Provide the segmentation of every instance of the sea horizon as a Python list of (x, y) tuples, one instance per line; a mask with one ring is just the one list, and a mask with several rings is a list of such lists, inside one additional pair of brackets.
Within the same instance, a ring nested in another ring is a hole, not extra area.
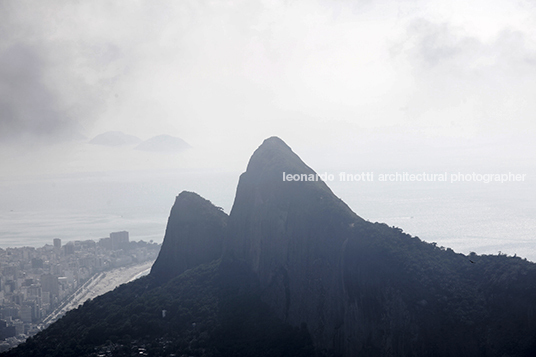
[[(38, 247), (52, 243), (52, 238), (60, 238), (63, 242), (91, 239), (97, 241), (115, 231), (128, 230), (131, 240), (162, 242), (171, 208), (177, 195), (184, 190), (196, 192), (230, 214), (238, 181), (239, 173), (221, 171), (177, 170), (150, 175), (118, 174), (81, 179), (77, 176), (39, 179), (22, 183), (3, 181), (0, 205), (0, 248), (29, 246)], [(529, 200), (528, 192), (534, 192), (534, 182), (485, 183), (408, 182), (353, 182), (334, 180), (326, 184), (357, 214), (367, 220), (401, 228), (404, 232), (428, 242), (463, 253), (516, 255), (536, 262), (536, 249), (532, 246), (536, 229), (536, 204)], [(23, 201), (17, 199), (25, 193)]]

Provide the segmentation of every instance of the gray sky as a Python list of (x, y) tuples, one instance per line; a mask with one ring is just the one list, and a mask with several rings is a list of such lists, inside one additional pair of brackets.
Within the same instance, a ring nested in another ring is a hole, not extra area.
[[(35, 160), (36, 173), (41, 165), (59, 171), (105, 170), (118, 167), (112, 156), (81, 146), (57, 146), (72, 139), (91, 138), (105, 131), (118, 130), (146, 139), (164, 133), (182, 137), (202, 154), (182, 159), (185, 165), (197, 165), (205, 157), (218, 157), (206, 165), (224, 162), (223, 157), (236, 157), (236, 167), (243, 167), (252, 151), (266, 136), (279, 135), (297, 150), (313, 157), (320, 151), (341, 154), (364, 149), (363, 141), (379, 148), (400, 142), (417, 147), (443, 141), (455, 146), (461, 141), (474, 145), (497, 143), (509, 146), (509, 156), (527, 155), (525, 147), (536, 132), (536, 17), (536, 4), (531, 1), (322, 1), (89, 1), (85, 2), (2, 0), (0, 4), (0, 137), (4, 166), (25, 176), (29, 171), (7, 161), (23, 152), (25, 160)], [(137, 161), (124, 159), (121, 153), (116, 162)]]

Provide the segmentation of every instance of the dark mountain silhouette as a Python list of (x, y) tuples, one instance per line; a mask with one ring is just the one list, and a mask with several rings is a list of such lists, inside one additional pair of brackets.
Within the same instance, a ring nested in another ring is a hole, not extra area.
[(158, 135), (147, 140), (139, 144), (135, 149), (144, 151), (159, 152), (166, 152), (170, 153), (177, 152), (181, 152), (192, 147), (182, 139), (180, 138), (168, 135)]
[[(245, 173), (241, 175), (229, 222), (228, 254), (241, 261), (246, 262), (251, 270), (258, 276), (264, 300), (271, 306), (280, 318), (297, 326), (306, 322), (315, 341), (323, 347), (331, 348), (334, 331), (341, 328), (344, 319), (343, 246), (352, 233), (351, 226), (361, 226), (365, 221), (356, 215), (339, 199), (335, 196), (323, 181), (317, 181), (314, 171), (302, 162), (300, 158), (279, 138), (268, 138), (253, 155)], [(315, 181), (283, 182), (283, 173), (306, 175)]]
[[(229, 216), (196, 194), (185, 191), (178, 196), (170, 215), (162, 250), (149, 275), (86, 303), (5, 356), (90, 356), (100, 354), (128, 356), (142, 348), (154, 356), (244, 356), (536, 356), (536, 265), (518, 257), (465, 255), (420, 240), (384, 224), (365, 221), (350, 210), (282, 140), (272, 136), (256, 150), (239, 182), (233, 207)], [(283, 174), (292, 174), (311, 181), (283, 181)]]
[(151, 275), (163, 282), (179, 275), (188, 269), (193, 268), (201, 264), (209, 263), (219, 258), (222, 253), (223, 236), (228, 216), (222, 211), (195, 193), (184, 191), (178, 196), (170, 214), (162, 248), (160, 253), (151, 270)]
[(98, 135), (89, 141), (90, 144), (108, 146), (121, 146), (134, 145), (139, 144), (142, 140), (135, 136), (131, 135), (118, 131), (110, 131)]

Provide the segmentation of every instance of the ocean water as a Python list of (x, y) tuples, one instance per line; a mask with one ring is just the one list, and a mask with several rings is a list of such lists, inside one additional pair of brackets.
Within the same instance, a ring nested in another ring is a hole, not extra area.
[(486, 185), (481, 183), (455, 185), (448, 183), (431, 183), (427, 184), (407, 183), (373, 183), (352, 189), (349, 183), (340, 182), (330, 186), (360, 216), (372, 222), (381, 222), (401, 228), (406, 232), (428, 242), (436, 242), (438, 246), (450, 247), (456, 251), (466, 254), (473, 252), (480, 254), (504, 254), (521, 256), (536, 262), (536, 205), (534, 199), (535, 186), (532, 182)]
[[(52, 244), (52, 238), (61, 238), (64, 243), (71, 240), (97, 239), (108, 236), (111, 231), (129, 230), (131, 239), (162, 242), (169, 213), (176, 196), (183, 190), (194, 191), (230, 213), (240, 173), (204, 170), (169, 170), (146, 173), (132, 172), (82, 174), (44, 177), (25, 181), (5, 180), (0, 182), (0, 248)], [(365, 219), (398, 227), (412, 235), (462, 253), (495, 254), (499, 252), (523, 257), (536, 262), (536, 201), (534, 195), (536, 184), (530, 179), (523, 182), (495, 183), (467, 183), (455, 184), (447, 182), (344, 182), (336, 180), (328, 183), (334, 193), (345, 201), (353, 211)]]
[(21, 181), (0, 181), (0, 247), (29, 246), (41, 246), (52, 243), (53, 238), (60, 238), (64, 243), (73, 240), (97, 239), (109, 236), (110, 232), (125, 230), (129, 232), (131, 240), (140, 240), (161, 242), (164, 236), (167, 220), (176, 196), (183, 190), (193, 191), (212, 201), (215, 205), (223, 207), (228, 213), (230, 207), (238, 179), (238, 175), (232, 173), (197, 170), (192, 171), (172, 170), (147, 173), (130, 172), (82, 174), (42, 177), (38, 179)]

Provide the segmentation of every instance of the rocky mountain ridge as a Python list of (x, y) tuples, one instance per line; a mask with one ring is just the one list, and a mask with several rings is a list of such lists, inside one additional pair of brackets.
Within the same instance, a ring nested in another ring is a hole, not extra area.
[(94, 350), (126, 351), (142, 344), (152, 347), (153, 355), (247, 356), (533, 356), (536, 351), (536, 265), (518, 257), (465, 255), (421, 241), (398, 228), (363, 220), (335, 195), (323, 181), (284, 181), (282, 173), (315, 175), (313, 171), (278, 137), (267, 138), (254, 153), (238, 184), (235, 201), (229, 216), (195, 193), (183, 192), (177, 198), (170, 215), (162, 249), (150, 275), (87, 303), (7, 355), (36, 356), (39, 346), (51, 346), (48, 355), (66, 355), (78, 348), (77, 356), (90, 355)]

